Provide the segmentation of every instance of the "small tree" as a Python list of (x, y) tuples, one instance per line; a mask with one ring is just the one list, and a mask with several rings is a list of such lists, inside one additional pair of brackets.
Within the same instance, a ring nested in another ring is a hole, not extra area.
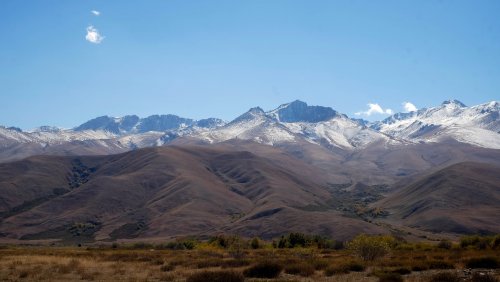
[(395, 243), (394, 237), (386, 236), (370, 236), (365, 234), (361, 234), (356, 237), (351, 241), (347, 245), (348, 249), (352, 251), (361, 258), (366, 261), (371, 261), (383, 256), (387, 254)]

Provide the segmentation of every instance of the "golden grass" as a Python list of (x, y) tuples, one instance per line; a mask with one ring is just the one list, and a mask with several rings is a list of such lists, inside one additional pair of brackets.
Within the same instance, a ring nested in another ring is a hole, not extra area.
[[(235, 258), (231, 251), (213, 248), (204, 248), (192, 250), (142, 250), (99, 248), (84, 249), (80, 248), (19, 247), (0, 248), (0, 281), (185, 281), (190, 275), (202, 271), (227, 270), (240, 272), (262, 260), (270, 260), (281, 264), (285, 269), (278, 278), (269, 280), (247, 278), (245, 281), (379, 281), (373, 273), (390, 272), (398, 272), (402, 269), (419, 270), (403, 276), (407, 282), (427, 281), (432, 274), (441, 271), (450, 271), (461, 272), (469, 258), (494, 257), (500, 259), (500, 252), (496, 250), (427, 249), (395, 250), (381, 259), (368, 262), (361, 261), (346, 250), (290, 249), (272, 249), (244, 250), (242, 258)], [(358, 272), (334, 271), (327, 277), (326, 270), (345, 268), (346, 264), (355, 262), (363, 265), (366, 270)], [(452, 265), (454, 269), (448, 270), (439, 270), (440, 266)], [(499, 277), (498, 269), (492, 273)], [(307, 266), (305, 270), (301, 265)]]

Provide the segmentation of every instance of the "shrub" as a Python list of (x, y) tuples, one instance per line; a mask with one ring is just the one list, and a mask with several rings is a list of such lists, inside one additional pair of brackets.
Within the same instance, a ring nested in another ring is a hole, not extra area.
[(346, 263), (341, 266), (348, 271), (356, 272), (360, 272), (364, 271), (366, 267), (362, 263), (354, 261), (353, 261)]
[(469, 268), (483, 268), (494, 269), (499, 268), (499, 262), (497, 258), (493, 257), (484, 257), (480, 258), (473, 258), (467, 261), (466, 263), (466, 267)]
[(256, 237), (254, 237), (251, 241), (250, 245), (252, 249), (259, 249), (261, 244), (259, 239)]
[(391, 271), (394, 273), (397, 273), (403, 275), (410, 274), (411, 272), (411, 270), (407, 268), (403, 267), (399, 268), (397, 268)]
[(429, 282), (457, 282), (461, 281), (459, 277), (456, 273), (442, 272), (441, 273), (437, 273), (431, 276)]
[(161, 266), (160, 269), (161, 271), (166, 272), (171, 271), (175, 269), (175, 266), (171, 264), (165, 264)]
[(429, 261), (428, 264), (429, 269), (454, 269), (454, 265), (450, 263), (445, 261), (433, 260), (434, 261)]
[(285, 267), (285, 273), (295, 275), (299, 275), (304, 277), (308, 277), (314, 274), (315, 270), (315, 269), (312, 265), (305, 263), (295, 263), (297, 264), (292, 264)]
[(331, 266), (327, 268), (326, 268), (324, 272), (326, 276), (331, 276), (339, 274), (345, 274), (350, 272), (342, 266)]
[(226, 260), (222, 261), (222, 265), (221, 263), (222, 268), (231, 268), (238, 267), (247, 266), (251, 263), (247, 260), (243, 259), (233, 259), (229, 260)]
[(209, 241), (210, 244), (215, 246), (218, 247), (226, 249), (229, 248), (234, 247), (235, 245), (239, 248), (241, 248), (243, 244), (243, 239), (240, 237), (236, 235), (219, 235), (215, 237), (212, 237)]
[(462, 248), (473, 247), (480, 250), (485, 249), (486, 249), (490, 246), (494, 248), (495, 241), (496, 237), (487, 237), (475, 235), (471, 235), (473, 236), (465, 236), (460, 239), (460, 245)]
[(379, 274), (378, 279), (379, 277), (379, 282), (402, 282), (404, 281), (401, 275), (397, 273), (381, 273), (383, 274)]
[(346, 274), (352, 271), (353, 272), (361, 272), (365, 270), (365, 266), (358, 262), (352, 261), (346, 263), (340, 264), (336, 266), (331, 266), (326, 269), (325, 270), (325, 275), (327, 276), (331, 276), (337, 274)]
[(452, 242), (448, 240), (442, 240), (438, 243), (437, 247), (442, 249), (446, 249), (448, 250), (452, 248)]
[(194, 274), (187, 278), (186, 282), (204, 282), (208, 281), (229, 282), (243, 282), (244, 278), (242, 274), (237, 272), (231, 271), (202, 271), (204, 272), (199, 272)]
[(357, 255), (363, 259), (363, 260), (370, 261), (374, 260), (387, 254), (391, 248), (391, 246), (395, 244), (394, 238), (387, 236), (372, 236), (361, 234), (348, 243), (347, 247)]
[(421, 263), (420, 264), (416, 264), (412, 266), (411, 270), (414, 271), (424, 271), (429, 269), (429, 266), (425, 264)]
[(190, 250), (194, 249), (196, 245), (196, 241), (187, 239), (188, 240), (181, 240), (169, 242), (167, 244), (158, 246), (158, 249), (162, 249), (181, 250)]
[(283, 269), (283, 268), (280, 264), (273, 262), (268, 261), (264, 261), (252, 266), (248, 268), (243, 272), (244, 276), (248, 277), (261, 278), (277, 278)]
[(500, 246), (500, 234), (498, 235), (496, 235), (493, 239), (491, 245), (492, 243), (492, 248), (495, 249), (499, 248)]
[(329, 264), (328, 260), (320, 259), (313, 259), (309, 262), (314, 266), (315, 270), (321, 270), (327, 268)]
[(491, 275), (487, 273), (480, 273), (476, 272), (472, 275), (471, 280), (473, 282), (498, 282), (498, 279)]
[(222, 265), (222, 260), (214, 259), (204, 259), (199, 261), (195, 264), (197, 268), (203, 268), (218, 267)]

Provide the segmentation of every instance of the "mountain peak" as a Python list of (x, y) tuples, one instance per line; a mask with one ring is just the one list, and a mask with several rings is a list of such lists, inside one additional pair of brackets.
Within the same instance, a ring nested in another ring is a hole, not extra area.
[(331, 119), (339, 115), (336, 111), (329, 107), (317, 106), (310, 106), (306, 103), (300, 100), (296, 100), (287, 104), (283, 104), (274, 110), (268, 113), (273, 116), (282, 122), (317, 122), (326, 121)]
[(455, 99), (449, 99), (451, 100), (447, 100), (441, 103), (443, 104), (440, 105), (452, 105), (462, 107), (466, 107), (466, 105), (460, 101)]

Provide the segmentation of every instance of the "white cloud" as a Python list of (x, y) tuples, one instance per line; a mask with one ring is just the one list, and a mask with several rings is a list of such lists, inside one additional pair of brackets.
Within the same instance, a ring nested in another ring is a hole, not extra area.
[(364, 115), (369, 116), (373, 114), (391, 114), (394, 112), (390, 109), (385, 109), (385, 110), (377, 103), (368, 103), (369, 110), (362, 112), (358, 112), (354, 114), (357, 115)]
[(416, 106), (410, 102), (404, 102), (403, 105), (405, 111), (407, 112), (411, 112), (416, 111), (418, 110)]
[(92, 26), (88, 26), (86, 30), (87, 32), (85, 39), (90, 42), (96, 44), (98, 44), (102, 42), (102, 41), (105, 37), (101, 35), (97, 29)]
[(99, 16), (100, 14), (100, 12), (96, 10), (92, 10), (91, 13), (96, 16)]

